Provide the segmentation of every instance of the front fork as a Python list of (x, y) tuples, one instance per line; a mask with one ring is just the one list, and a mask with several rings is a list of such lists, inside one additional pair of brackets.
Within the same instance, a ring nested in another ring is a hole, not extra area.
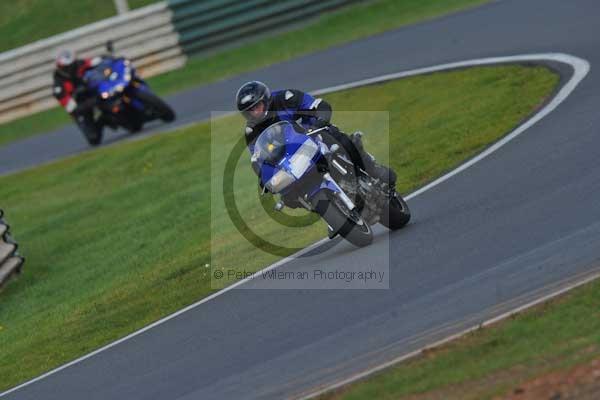
[(356, 206), (350, 198), (346, 194), (342, 189), (331, 177), (329, 173), (326, 173), (323, 175), (324, 179), (321, 185), (320, 190), (330, 189), (344, 204), (350, 211), (355, 210)]

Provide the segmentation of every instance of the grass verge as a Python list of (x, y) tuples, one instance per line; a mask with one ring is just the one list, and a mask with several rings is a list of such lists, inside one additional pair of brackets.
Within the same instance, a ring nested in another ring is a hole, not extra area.
[[(186, 66), (180, 69), (151, 78), (149, 82), (158, 93), (163, 95), (224, 78), (286, 60), (305, 54), (396, 28), (405, 25), (484, 3), (488, 0), (379, 0), (348, 7), (338, 12), (326, 14), (306, 26), (250, 43), (206, 57), (191, 58)], [(0, 126), (0, 146), (22, 138), (46, 132), (64, 125), (69, 120), (62, 109), (56, 108), (1, 125)]]
[[(24, 275), (0, 292), (0, 390), (6, 389), (110, 342), (211, 293), (208, 264), (216, 257), (232, 266), (243, 253), (247, 269), (255, 270), (276, 259), (253, 248), (233, 229), (224, 224), (211, 232), (211, 212), (218, 222), (226, 219), (220, 204), (211, 204), (211, 184), (219, 184), (218, 171), (227, 155), (228, 146), (211, 146), (210, 124), (203, 123), (169, 134), (101, 149), (35, 169), (0, 178), (0, 207), (10, 211), (13, 230), (28, 260)], [(391, 143), (378, 143), (368, 134), (366, 144), (376, 155), (395, 154), (391, 162), (400, 177), (398, 190), (407, 192), (440, 175), (501, 137), (542, 104), (558, 83), (558, 77), (543, 67), (497, 66), (434, 74), (331, 94), (325, 97), (339, 110), (358, 111), (389, 110)], [(326, 227), (321, 223), (302, 230), (287, 230), (257, 214), (258, 200), (246, 194), (256, 192), (256, 179), (245, 159), (237, 166), (236, 187), (246, 197), (238, 205), (247, 222), (267, 237), (295, 247), (304, 246), (323, 236)], [(221, 140), (232, 145), (239, 139), (241, 123), (239, 116), (220, 120)], [(360, 120), (346, 121), (333, 118), (342, 127), (374, 132)]]
[(370, 378), (320, 397), (321, 400), (396, 399), (445, 399), (452, 400), (489, 399), (508, 394), (521, 383), (551, 371), (563, 370), (600, 356), (600, 282), (596, 281), (559, 298), (524, 312), (494, 326), (476, 331), (450, 343), (429, 351), (424, 355), (400, 364)]
[[(68, 0), (52, 0), (52, 7), (47, 0), (17, 0), (0, 2), (0, 36), (3, 40), (0, 44), (0, 52), (6, 51), (63, 32), (115, 15), (116, 11), (114, 1), (80, 0), (76, 1)], [(153, 3), (158, 0), (129, 0), (130, 8), (136, 8)]]

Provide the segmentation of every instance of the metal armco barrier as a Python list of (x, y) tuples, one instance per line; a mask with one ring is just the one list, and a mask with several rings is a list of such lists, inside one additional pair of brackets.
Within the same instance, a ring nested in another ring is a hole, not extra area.
[(357, 0), (247, 0), (243, 1), (235, 0), (168, 0), (169, 6), (173, 12), (173, 22), (180, 37), (180, 43), (186, 54), (191, 54), (220, 47), (267, 32), (267, 31), (284, 27), (289, 24), (297, 24), (305, 19), (347, 4)]
[(68, 48), (75, 49), (80, 56), (97, 56), (105, 53), (104, 45), (109, 40), (113, 41), (115, 53), (132, 59), (143, 76), (147, 77), (179, 68), (186, 63), (187, 55), (228, 46), (271, 30), (284, 28), (291, 23), (296, 24), (312, 16), (359, 0), (168, 0), (122, 14), (12, 50), (0, 54), (0, 123), (8, 121), (53, 107), (58, 105), (52, 95), (52, 75), (54, 68), (54, 58), (59, 49)]
[(19, 255), (17, 251), (18, 247), (10, 235), (9, 226), (3, 218), (3, 210), (0, 209), (0, 289), (12, 275), (21, 273), (24, 261), (24, 258)]

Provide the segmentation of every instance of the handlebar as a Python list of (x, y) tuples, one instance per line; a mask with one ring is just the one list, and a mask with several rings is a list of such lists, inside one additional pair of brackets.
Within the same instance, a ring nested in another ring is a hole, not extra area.
[(309, 130), (307, 133), (308, 136), (310, 136), (325, 130), (329, 130), (329, 126), (325, 126), (314, 130)]

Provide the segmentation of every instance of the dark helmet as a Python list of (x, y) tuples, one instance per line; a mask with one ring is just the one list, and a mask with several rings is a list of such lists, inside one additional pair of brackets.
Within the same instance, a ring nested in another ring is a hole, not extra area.
[[(268, 113), (271, 100), (271, 93), (268, 87), (264, 83), (257, 81), (250, 81), (241, 86), (237, 93), (236, 98), (237, 108), (248, 121), (254, 124), (260, 123), (267, 118)], [(263, 105), (263, 111), (257, 115), (256, 111), (252, 112), (262, 103)]]

